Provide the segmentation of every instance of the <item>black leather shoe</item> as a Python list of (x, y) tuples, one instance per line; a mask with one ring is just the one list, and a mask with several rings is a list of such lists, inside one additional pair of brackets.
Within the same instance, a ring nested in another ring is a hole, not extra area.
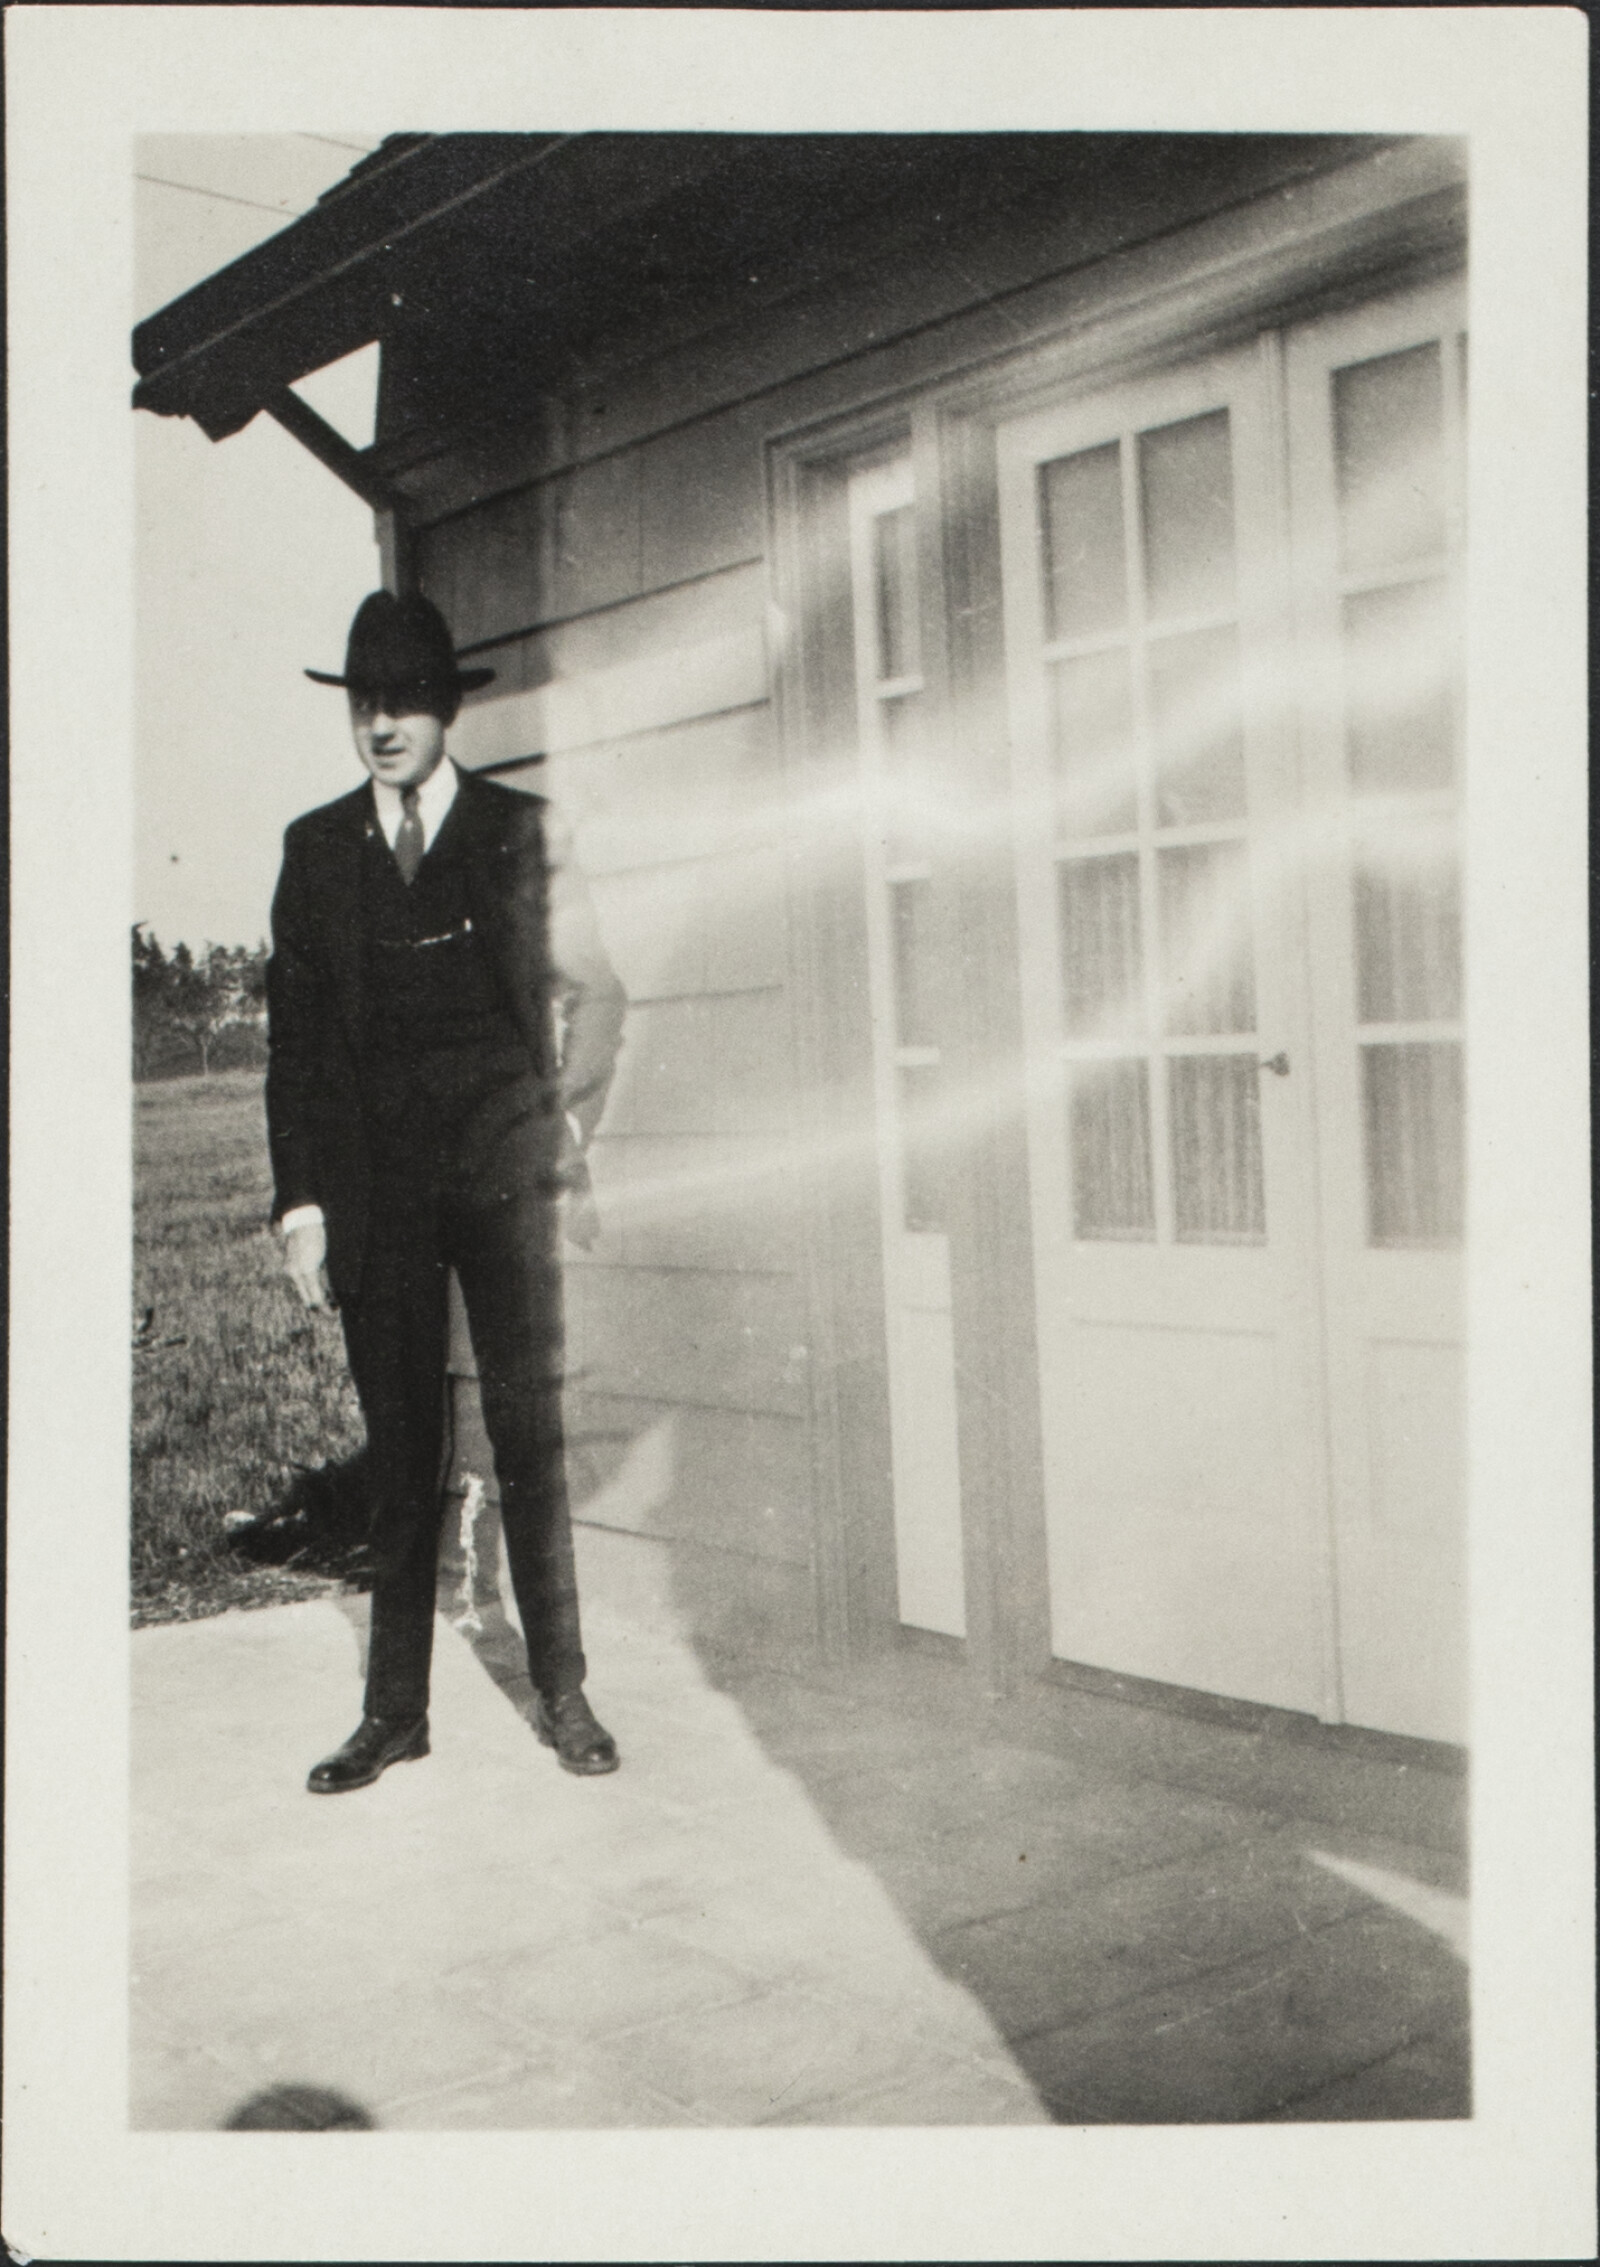
[(542, 1743), (555, 1749), (559, 1763), (565, 1770), (578, 1775), (601, 1775), (617, 1770), (621, 1760), (614, 1740), (597, 1721), (581, 1687), (547, 1697), (538, 1695), (535, 1727)]
[(349, 1791), (372, 1784), (391, 1763), (427, 1756), (430, 1751), (427, 1715), (409, 1719), (383, 1719), (365, 1715), (356, 1731), (335, 1753), (315, 1765), (306, 1783), (311, 1792), (330, 1793)]

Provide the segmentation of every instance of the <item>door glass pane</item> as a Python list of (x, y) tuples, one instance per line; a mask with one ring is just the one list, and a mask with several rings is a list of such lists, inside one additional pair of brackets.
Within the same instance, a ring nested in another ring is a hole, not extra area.
[(1069, 1038), (1080, 1038), (1138, 1032), (1143, 1024), (1141, 990), (1143, 973), (1137, 855), (1132, 854), (1069, 861), (1060, 866), (1059, 883), (1065, 1033)]
[(1141, 434), (1137, 445), (1143, 522), (1147, 610), (1152, 619), (1231, 608), (1235, 589), (1233, 492), (1228, 412), (1220, 410)]
[(945, 1227), (944, 1166), (947, 1134), (941, 1120), (942, 1074), (937, 1065), (901, 1068), (897, 1073), (902, 1158), (904, 1229), (913, 1232), (942, 1232)]
[(1246, 803), (1243, 739), (1241, 726), (1237, 632), (1231, 626), (1154, 640), (1148, 649), (1151, 701), (1157, 745), (1159, 823), (1183, 826), (1244, 815)]
[(1153, 1240), (1155, 1229), (1149, 1122), (1148, 1068), (1144, 1059), (1071, 1066), (1071, 1125), (1075, 1235), (1084, 1240)]
[(1440, 578), (1350, 595), (1343, 603), (1347, 755), (1352, 785), (1359, 791), (1400, 791), (1449, 786), (1453, 777), (1452, 655), (1446, 584)]
[(915, 673), (918, 666), (913, 506), (906, 505), (873, 519), (874, 579), (879, 646), (877, 675), (881, 679), (891, 679)]
[(1355, 938), (1360, 1022), (1367, 1023), (1450, 1020), (1460, 1015), (1462, 1003), (1459, 882), (1453, 843), (1434, 828), (1409, 828), (1358, 848), (1355, 887)]
[(910, 862), (929, 855), (929, 811), (922, 767), (923, 711), (921, 696), (913, 692), (877, 702), (877, 712), (882, 738), (884, 808), (882, 812), (885, 852), (891, 863)]
[(1445, 546), (1445, 513), (1441, 362), (1437, 341), (1347, 367), (1332, 374), (1336, 472), (1340, 511), (1342, 561), (1347, 571), (1362, 573), (1435, 553)]
[(894, 968), (896, 1041), (902, 1046), (930, 1046), (936, 1044), (929, 995), (929, 923), (932, 883), (920, 878), (890, 885)]
[(1129, 655), (1123, 647), (1053, 664), (1054, 753), (1063, 832), (1072, 837), (1133, 830), (1136, 823), (1134, 729)]
[(1126, 617), (1126, 569), (1119, 445), (1116, 441), (1043, 464), (1039, 469), (1040, 522), (1043, 542), (1048, 633), (1052, 639), (1084, 636), (1121, 627)]
[(1255, 1025), (1252, 918), (1246, 846), (1236, 842), (1163, 849), (1158, 855), (1164, 1029), (1171, 1034), (1246, 1033)]
[(1464, 1207), (1463, 1081), (1461, 1048), (1453, 1042), (1372, 1045), (1362, 1049), (1370, 1241), (1376, 1245), (1452, 1245), (1461, 1242)]
[(1254, 1056), (1180, 1056), (1168, 1065), (1175, 1227), (1180, 1242), (1262, 1242), (1265, 1231), (1259, 1112), (1259, 1074)]

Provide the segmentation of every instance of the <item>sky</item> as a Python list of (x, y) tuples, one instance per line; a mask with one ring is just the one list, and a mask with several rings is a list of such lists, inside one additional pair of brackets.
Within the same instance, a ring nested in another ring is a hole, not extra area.
[[(340, 669), (350, 615), (381, 578), (371, 511), (271, 419), (260, 415), (241, 433), (215, 445), (188, 419), (135, 413), (137, 625), (135, 912), (163, 942), (254, 944), (265, 935), (285, 824), (359, 782), (342, 696), (303, 677), (304, 666)], [(304, 134), (139, 136), (135, 149), (136, 314), (148, 315), (286, 225), (382, 139), (379, 132), (335, 137)], [(302, 382), (298, 390), (357, 446), (371, 442), (377, 348)]]

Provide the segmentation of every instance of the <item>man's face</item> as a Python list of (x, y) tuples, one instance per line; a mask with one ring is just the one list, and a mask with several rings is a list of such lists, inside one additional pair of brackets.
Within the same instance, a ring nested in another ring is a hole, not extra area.
[(446, 726), (441, 718), (418, 704), (419, 696), (399, 690), (372, 691), (352, 690), (349, 701), (353, 735), (360, 760), (373, 779), (398, 790), (423, 784), (438, 767), (444, 755)]

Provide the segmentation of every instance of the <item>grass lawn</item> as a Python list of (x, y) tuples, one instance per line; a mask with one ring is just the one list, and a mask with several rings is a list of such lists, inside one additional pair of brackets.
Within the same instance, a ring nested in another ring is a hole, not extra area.
[(304, 1314), (280, 1273), (278, 1238), (267, 1224), (270, 1196), (260, 1071), (237, 1070), (136, 1088), (135, 1223), (131, 1569), (134, 1625), (319, 1594), (339, 1586), (338, 1577), (297, 1566), (253, 1566), (227, 1545), (222, 1521), (229, 1510), (274, 1511), (306, 1484), (306, 1473), (347, 1458), (362, 1445), (363, 1431), (336, 1321)]

